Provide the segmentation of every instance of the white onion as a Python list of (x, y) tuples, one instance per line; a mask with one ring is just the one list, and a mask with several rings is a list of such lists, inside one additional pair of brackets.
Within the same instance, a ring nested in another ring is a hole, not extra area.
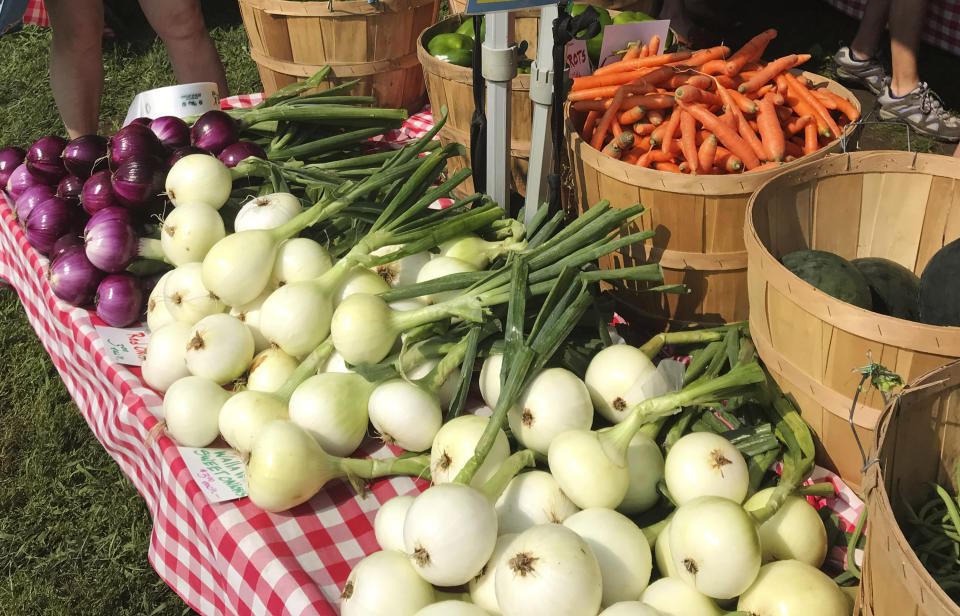
[(170, 270), (161, 276), (152, 290), (148, 298), (146, 309), (147, 326), (150, 331), (155, 331), (167, 324), (177, 321), (166, 308), (166, 303), (164, 299), (164, 287), (173, 270)]
[(170, 273), (164, 284), (163, 294), (166, 308), (170, 315), (178, 321), (193, 324), (207, 316), (224, 312), (226, 308), (223, 302), (204, 285), (202, 278), (202, 266), (198, 263), (188, 263), (178, 267)]
[(288, 409), (284, 402), (272, 394), (251, 390), (246, 390), (233, 394), (221, 407), (219, 417), (219, 431), (229, 445), (241, 453), (251, 452), (254, 442), (268, 424), (277, 420), (288, 418)]
[(701, 496), (719, 496), (741, 504), (749, 486), (749, 471), (745, 460), (737, 448), (726, 438), (710, 432), (692, 432), (680, 438), (670, 449), (665, 460), (664, 475), (667, 488), (674, 502), (681, 505)]
[[(476, 266), (457, 258), (440, 256), (434, 258), (422, 266), (417, 275), (416, 282), (420, 283), (440, 278), (449, 275), (477, 271)], [(458, 295), (460, 291), (446, 291), (423, 296), (424, 300), (429, 304), (441, 303)]]
[(369, 396), (368, 407), (370, 422), (379, 433), (381, 439), (388, 444), (394, 444), (409, 451), (424, 451), (429, 449), (443, 421), (443, 414), (437, 396), (406, 380), (398, 378), (389, 380), (378, 385)]
[(523, 531), (510, 545), (505, 565), (496, 567), (496, 595), (503, 616), (578, 616), (598, 613), (601, 605), (602, 584), (600, 567), (587, 542), (570, 529), (556, 524), (542, 524)]
[(318, 371), (318, 373), (332, 372), (349, 373), (354, 373), (354, 371), (347, 367), (342, 355), (334, 350), (327, 359)]
[(274, 392), (280, 388), (296, 369), (299, 365), (296, 359), (277, 348), (268, 348), (254, 357), (246, 379), (247, 389), (264, 392)]
[(309, 353), (325, 340), (330, 330), (330, 323), (333, 307), (329, 292), (325, 286), (314, 280), (287, 283), (274, 291), (266, 298), (261, 306), (259, 323), (260, 329), (265, 338), (292, 356), (301, 357)]
[(435, 590), (417, 574), (406, 556), (399, 552), (389, 551), (381, 551), (370, 555), (358, 563), (351, 572), (341, 595), (341, 616), (414, 616), (419, 610), (435, 601)]
[(523, 244), (510, 239), (499, 242), (493, 242), (487, 241), (473, 234), (468, 234), (445, 241), (439, 245), (439, 255), (445, 257), (453, 257), (467, 262), (478, 270), (486, 268), (492, 260), (511, 249), (520, 248)]
[(213, 245), (225, 236), (224, 224), (217, 210), (201, 203), (182, 203), (171, 211), (164, 219), (161, 230), (161, 246), (165, 257), (172, 263), (177, 266), (193, 262), (201, 262), (206, 254)]
[(369, 270), (361, 268), (353, 268), (343, 281), (333, 299), (334, 305), (338, 305), (346, 298), (352, 295), (360, 293), (374, 295), (389, 291), (391, 287), (377, 274)]
[(168, 197), (175, 207), (185, 203), (200, 203), (218, 210), (229, 198), (232, 187), (232, 179), (230, 169), (215, 157), (207, 154), (191, 154), (180, 159), (168, 170), (165, 182), (165, 189)]
[(658, 610), (639, 601), (623, 601), (614, 604), (602, 611), (599, 616), (663, 616), (663, 613)]
[[(476, 446), (489, 421), (488, 418), (475, 415), (463, 415), (449, 421), (440, 428), (435, 437), (431, 449), (431, 480), (438, 484), (453, 481), (465, 464), (473, 457)], [(476, 487), (482, 486), (495, 473), (510, 454), (509, 442), (503, 430), (499, 430), (488, 455), (473, 477), (470, 485)]]
[(235, 217), (234, 226), (235, 231), (240, 231), (256, 229), (269, 229), (277, 227), (291, 220), (302, 211), (301, 203), (297, 197), (289, 193), (280, 192), (256, 197), (245, 203)]
[(617, 510), (628, 515), (645, 512), (652, 507), (659, 501), (660, 495), (657, 488), (658, 482), (663, 479), (665, 462), (659, 447), (651, 438), (642, 432), (638, 432), (631, 440), (627, 454), (627, 461), (629, 476), (629, 483), (626, 495)]
[(231, 394), (213, 381), (195, 376), (186, 376), (173, 383), (166, 391), (163, 401), (163, 412), (167, 432), (180, 446), (193, 447), (206, 447), (215, 440), (219, 434), (219, 425), (218, 421), (220, 409)]
[[(827, 553), (827, 541), (825, 527), (816, 509), (804, 498), (796, 496), (788, 496), (775, 514), (760, 525), (759, 531), (764, 562), (775, 560), (797, 560), (817, 568), (822, 565)], [(757, 492), (742, 505), (746, 511), (751, 512), (763, 508), (776, 488), (769, 488)]]
[(255, 350), (258, 353), (272, 347), (271, 343), (263, 334), (260, 327), (260, 322), (261, 310), (263, 303), (273, 290), (268, 288), (259, 296), (247, 304), (231, 307), (228, 314), (236, 318), (246, 324), (254, 338)]
[(622, 465), (614, 462), (608, 454), (602, 440), (598, 437), (598, 433), (588, 430), (569, 430), (558, 435), (552, 440), (548, 452), (548, 462), (551, 473), (567, 496), (581, 508), (601, 507), (616, 508), (622, 501), (627, 492), (629, 484), (629, 473), (626, 467), (626, 459)]
[(208, 378), (220, 384), (225, 384), (238, 378), (244, 373), (252, 362), (254, 351), (254, 342), (252, 334), (246, 325), (234, 317), (224, 314), (215, 314), (203, 318), (195, 324), (188, 340), (185, 356), (187, 367), (191, 374)]
[(497, 602), (495, 586), (497, 568), (509, 558), (510, 554), (509, 549), (512, 542), (519, 534), (513, 533), (501, 533), (496, 542), (494, 550), (489, 560), (478, 575), (469, 581), (469, 587), (470, 597), (473, 603), (490, 613), (499, 615), (501, 613)]
[(670, 525), (669, 520), (658, 535), (654, 545), (655, 559), (658, 570), (662, 577), (677, 577), (676, 570), (670, 550), (669, 531)]
[(497, 517), (493, 506), (482, 492), (471, 487), (456, 483), (445, 483), (432, 486), (416, 498), (408, 511), (404, 525), (404, 538), (405, 550), (419, 574), (430, 583), (441, 586), (455, 586), (466, 583), (480, 572), (491, 556), (497, 538)]
[(596, 411), (610, 421), (615, 423), (623, 420), (632, 406), (631, 401), (627, 400), (627, 393), (637, 382), (649, 378), (657, 370), (650, 359), (640, 350), (628, 345), (611, 345), (598, 352), (590, 361), (584, 379)]
[(500, 378), (503, 358), (503, 354), (491, 354), (484, 360), (479, 377), (479, 386), (482, 399), (491, 409), (496, 407), (496, 404), (499, 397), (501, 382)]
[(401, 334), (408, 329), (437, 317), (448, 314), (447, 307), (442, 306), (437, 309), (430, 307), (408, 312), (394, 311), (380, 296), (364, 293), (356, 293), (344, 299), (336, 308), (330, 323), (330, 333), (333, 344), (348, 363), (355, 364), (367, 364), (380, 362), (392, 352)]
[[(372, 270), (386, 282), (392, 288), (413, 285), (417, 280), (417, 275), (422, 267), (431, 260), (431, 254), (425, 251), (410, 255), (388, 263), (376, 266)], [(390, 245), (382, 247), (371, 252), (371, 256), (382, 256), (390, 254), (402, 248), (400, 245)]]
[(403, 535), (403, 527), (407, 513), (415, 498), (411, 495), (399, 495), (382, 504), (378, 510), (374, 520), (374, 529), (376, 539), (382, 550), (393, 550), (402, 552), (404, 548)]
[(761, 564), (760, 541), (756, 526), (751, 516), (738, 504), (726, 498), (714, 496), (702, 496), (679, 506), (671, 520), (669, 532), (670, 550), (678, 578), (693, 586), (707, 596), (717, 599), (731, 599), (741, 594), (753, 583)]
[[(459, 385), (459, 371), (455, 370), (447, 377), (436, 393), (439, 402), (442, 409), (448, 409), (454, 396), (455, 396)], [(414, 381), (427, 376), (439, 363), (439, 359), (427, 359), (408, 371), (405, 376), (409, 380)]]
[(664, 577), (654, 582), (647, 587), (640, 597), (641, 602), (658, 610), (665, 616), (721, 616), (722, 612), (716, 604), (707, 597), (688, 584), (674, 577)]
[(562, 524), (575, 532), (588, 543), (600, 566), (603, 591), (602, 606), (606, 607), (620, 601), (626, 601), (638, 598), (648, 584), (652, 570), (652, 557), (649, 544), (640, 528), (624, 515), (610, 509), (594, 508), (577, 512), (566, 519)]
[(249, 230), (230, 234), (218, 242), (209, 250), (202, 263), (202, 284), (212, 293), (229, 306), (244, 305), (254, 300), (267, 288), (274, 266), (281, 238), (277, 237), (274, 230)]
[(533, 526), (545, 523), (561, 524), (570, 516), (580, 510), (562, 491), (554, 478), (547, 471), (533, 470), (518, 475), (511, 480), (496, 501), (496, 508), (500, 533), (520, 533)]
[(290, 420), (308, 431), (329, 454), (346, 457), (355, 451), (365, 437), (368, 421), (367, 407), (372, 385), (359, 375), (343, 373), (325, 373), (310, 377), (298, 386), (290, 398), (289, 407)]
[(192, 332), (192, 327), (188, 324), (174, 321), (151, 333), (141, 370), (145, 382), (151, 387), (161, 392), (165, 391), (176, 381), (190, 374), (185, 359), (186, 348)]
[(569, 430), (590, 428), (593, 420), (593, 408), (586, 386), (575, 374), (563, 368), (547, 368), (532, 378), (508, 413), (509, 426), (514, 436), (525, 447), (546, 455), (551, 441), (559, 434)]
[(807, 564), (792, 560), (787, 560), (768, 564), (762, 567), (753, 585), (744, 592), (738, 602), (736, 609), (760, 616), (849, 616), (852, 606), (843, 592), (826, 574)]
[(315, 279), (322, 275), (332, 267), (332, 260), (326, 249), (320, 243), (308, 238), (291, 238), (280, 244), (270, 282), (271, 286), (275, 288), (289, 283)]
[(488, 612), (473, 604), (468, 602), (457, 600), (446, 600), (428, 606), (418, 611), (415, 616), (489, 616)]

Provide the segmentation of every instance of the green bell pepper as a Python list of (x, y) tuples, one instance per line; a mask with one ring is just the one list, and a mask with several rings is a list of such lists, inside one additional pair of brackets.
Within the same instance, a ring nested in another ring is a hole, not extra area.
[(615, 25), (638, 22), (649, 21), (653, 20), (654, 18), (640, 11), (624, 11), (613, 18), (613, 24)]
[(427, 44), (427, 49), (430, 54), (439, 59), (461, 66), (472, 66), (474, 41), (471, 37), (457, 33), (447, 33), (434, 36)]
[[(457, 29), (455, 33), (462, 34), (474, 39), (474, 17), (467, 18)], [(481, 36), (485, 38), (485, 20), (481, 19)]]

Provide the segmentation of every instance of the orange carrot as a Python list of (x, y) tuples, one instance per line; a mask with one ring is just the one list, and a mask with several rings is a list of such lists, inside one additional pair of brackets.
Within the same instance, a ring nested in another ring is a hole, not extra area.
[(747, 173), (748, 172), (762, 171), (772, 169), (778, 167), (784, 163), (777, 161), (770, 161), (756, 167), (752, 169), (748, 169)]
[(714, 163), (718, 168), (729, 173), (737, 173), (743, 170), (743, 164), (741, 160), (732, 154), (725, 148), (719, 145), (718, 144), (715, 156)]
[(740, 72), (747, 63), (751, 61), (755, 61), (761, 58), (767, 46), (777, 35), (777, 31), (773, 29), (769, 29), (755, 36), (736, 52), (731, 56), (724, 69), (724, 73), (729, 76), (733, 76)]
[(698, 153), (695, 141), (696, 135), (696, 120), (689, 113), (684, 110), (677, 111), (680, 115), (681, 151), (689, 166), (692, 173), (696, 174), (698, 169)]
[(672, 162), (674, 157), (658, 149), (653, 149), (643, 154), (635, 165), (643, 167), (648, 167), (653, 164), (659, 162)]
[(670, 162), (655, 162), (653, 165), (654, 168), (659, 171), (664, 171), (678, 173), (682, 173), (682, 171), (678, 165), (674, 163)]
[(590, 143), (593, 148), (599, 150), (601, 149), (607, 133), (610, 129), (611, 125), (615, 120), (619, 111), (623, 105), (623, 100), (628, 90), (625, 86), (620, 86), (609, 106), (600, 119), (596, 130)]
[(804, 128), (804, 139), (803, 154), (811, 154), (819, 149), (817, 124), (813, 122), (808, 122)]
[(757, 116), (757, 122), (762, 143), (767, 154), (766, 159), (774, 161), (782, 161), (785, 154), (784, 134), (775, 111), (772, 95), (768, 95), (758, 101), (759, 110)]
[(650, 139), (651, 147), (655, 147), (662, 144), (664, 136), (668, 123), (669, 122), (664, 122), (654, 128), (650, 135)]
[(797, 158), (803, 156), (803, 147), (792, 140), (785, 140), (785, 154), (784, 161), (792, 157)]
[(655, 34), (650, 38), (647, 44), (649, 51), (649, 55), (657, 55), (659, 51), (660, 43), (660, 39), (659, 35)]
[(648, 57), (650, 54), (650, 50), (648, 46), (649, 45), (643, 45), (640, 52), (639, 57), (644, 58), (644, 57)]
[(675, 91), (675, 98), (687, 103), (702, 102), (708, 105), (717, 105), (721, 104), (720, 99), (714, 94), (691, 85), (683, 85)]
[(636, 123), (642, 120), (647, 111), (645, 107), (640, 105), (638, 105), (630, 108), (618, 116), (618, 122), (622, 124), (627, 124), (627, 125)]
[(634, 148), (636, 150), (644, 151), (648, 151), (652, 148), (650, 135), (644, 135), (640, 140), (635, 143)]
[(740, 83), (740, 81), (736, 79), (729, 77), (725, 75), (717, 75), (713, 77), (714, 83), (721, 85), (727, 89), (736, 90)]
[(700, 65), (700, 71), (708, 75), (721, 75), (728, 61), (721, 59), (713, 59), (715, 60), (710, 60)]
[[(796, 96), (807, 103), (826, 124), (833, 136), (839, 137), (842, 133), (830, 114), (820, 101), (802, 84), (793, 75), (788, 72), (783, 73), (788, 85), (788, 90)], [(820, 132), (829, 138), (830, 135)]]
[(697, 156), (698, 162), (698, 169), (704, 171), (704, 172), (710, 169), (713, 165), (716, 154), (717, 142), (716, 135), (710, 134), (703, 142), (700, 146)]
[(837, 108), (836, 102), (832, 99), (824, 94), (824, 89), (810, 89), (811, 93), (823, 104), (826, 109), (831, 110), (836, 110)]
[(619, 72), (631, 71), (647, 67), (660, 66), (662, 65), (685, 60), (691, 57), (692, 52), (677, 52), (669, 54), (654, 55), (629, 61), (616, 62), (597, 69), (593, 75), (604, 75)]
[(670, 154), (675, 154), (674, 145), (675, 147), (674, 136), (678, 132), (681, 117), (680, 110), (674, 110), (665, 124), (665, 129), (662, 136), (661, 149)]
[(637, 43), (630, 43), (627, 47), (626, 51), (622, 56), (621, 60), (629, 60), (639, 58), (641, 53), (641, 46)]
[(705, 90), (709, 89), (712, 85), (712, 81), (709, 76), (696, 74), (691, 72), (675, 74), (662, 84), (669, 89), (675, 89), (684, 85), (690, 85)]
[(712, 131), (717, 137), (719, 142), (723, 144), (732, 153), (742, 160), (747, 169), (759, 166), (759, 159), (749, 146), (739, 135), (706, 109), (702, 104), (687, 105), (681, 102), (680, 106), (688, 111), (708, 130)]
[(767, 83), (752, 93), (752, 98), (758, 99), (764, 97), (769, 93), (774, 91), (776, 87), (774, 83)]
[(694, 53), (685, 63), (690, 66), (700, 66), (706, 63), (706, 62), (723, 58), (729, 55), (730, 51), (729, 47), (723, 46), (722, 45), (700, 50)]
[[(723, 102), (727, 110), (723, 117), (729, 117), (728, 124), (732, 130), (738, 133), (746, 142), (759, 160), (767, 158), (765, 149), (755, 131), (750, 125), (743, 114), (743, 112), (735, 102), (734, 96), (735, 91), (726, 89), (718, 85), (718, 95)], [(750, 101), (755, 107), (756, 102)]]
[(585, 141), (589, 142), (592, 138), (596, 123), (600, 113), (599, 111), (589, 111), (585, 120), (583, 131), (581, 132), (581, 136)]
[(788, 135), (792, 136), (802, 131), (807, 124), (814, 121), (812, 115), (806, 115), (796, 118), (792, 118), (783, 124), (783, 129)]
[(798, 54), (791, 54), (772, 61), (742, 84), (738, 87), (739, 92), (746, 93), (755, 91), (776, 77), (776, 75), (796, 66), (799, 62), (799, 58)]
[[(597, 76), (593, 75), (575, 78), (570, 92), (583, 92), (610, 86), (617, 86), (629, 83), (650, 73), (650, 71), (630, 71), (628, 72)], [(583, 100), (578, 98), (570, 98), (570, 100)]]
[(849, 100), (825, 88), (821, 88), (814, 91), (822, 93), (822, 98), (832, 99), (836, 110), (840, 111), (846, 117), (849, 122), (856, 122), (860, 116), (859, 112)]
[(623, 151), (621, 147), (614, 141), (612, 141), (602, 149), (602, 153), (613, 158), (618, 159), (622, 157)]
[[(781, 125), (793, 119), (794, 114), (792, 108), (785, 106), (786, 102), (785, 98), (777, 92), (775, 95), (774, 102), (777, 115)], [(777, 103), (778, 100), (782, 102)]]
[(657, 108), (653, 108), (648, 110), (647, 117), (648, 121), (655, 126), (661, 125), (664, 119), (664, 114), (662, 109)]
[(625, 163), (630, 164), (634, 164), (640, 159), (641, 153), (635, 150), (630, 150), (629, 152), (625, 152), (621, 157), (621, 160)]
[(603, 153), (615, 158), (620, 158), (624, 152), (632, 148), (635, 142), (635, 138), (632, 132), (628, 131), (622, 131), (620, 135), (614, 138), (608, 145), (603, 148)]
[(735, 89), (728, 89), (731, 98), (738, 108), (744, 113), (757, 113), (757, 107), (756, 102), (748, 98)]
[(568, 100), (573, 101), (583, 101), (601, 98), (611, 98), (615, 96), (620, 87), (619, 85), (610, 85), (586, 89), (574, 92), (573, 91), (568, 94)]
[(728, 109), (726, 112), (718, 117), (732, 130), (737, 131), (739, 130), (739, 120), (736, 114)]
[(619, 137), (623, 132), (623, 128), (619, 122), (615, 121), (611, 123), (611, 131), (614, 137), (615, 138)]
[(651, 123), (642, 123), (638, 122), (633, 125), (632, 131), (637, 135), (642, 136), (651, 134), (656, 127)]

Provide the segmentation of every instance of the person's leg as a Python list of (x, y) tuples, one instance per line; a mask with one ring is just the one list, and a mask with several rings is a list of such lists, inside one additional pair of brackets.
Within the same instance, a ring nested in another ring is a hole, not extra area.
[(891, 93), (895, 96), (903, 96), (916, 89), (920, 82), (917, 60), (921, 32), (924, 24), (926, 0), (892, 0), (889, 23), (891, 43), (891, 54), (892, 74), (890, 84)]
[(205, 26), (199, 0), (138, 0), (149, 22), (165, 45), (175, 75), (179, 83), (213, 82), (218, 85), (220, 96), (225, 97), (228, 93), (224, 69), (216, 49)]
[(86, 134), (98, 133), (98, 118), (104, 75), (102, 56), (102, 39), (104, 24), (102, 0), (46, 0), (45, 4), (52, 25), (52, 42), (50, 60), (50, 81), (54, 98), (65, 126), (71, 138)]
[(891, 8), (891, 0), (868, 0), (864, 10), (864, 14), (862, 18), (855, 37), (850, 46), (855, 59), (866, 60), (874, 57), (878, 49), (881, 37), (887, 26)]

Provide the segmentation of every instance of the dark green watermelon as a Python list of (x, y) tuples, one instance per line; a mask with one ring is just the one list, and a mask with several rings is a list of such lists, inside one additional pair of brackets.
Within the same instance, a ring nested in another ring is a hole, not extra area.
[(920, 289), (920, 320), (925, 323), (946, 326), (960, 326), (960, 238), (942, 247), (931, 259), (926, 266), (921, 276)]
[(872, 301), (870, 288), (865, 278), (855, 266), (845, 259), (832, 253), (816, 250), (802, 250), (787, 254), (781, 259), (784, 266), (800, 278), (827, 294), (837, 299), (868, 310), (872, 310)]
[(871, 290), (873, 311), (894, 317), (914, 321), (919, 319), (919, 297), (920, 279), (912, 271), (901, 265), (888, 259), (876, 257), (865, 257), (850, 261), (865, 277)]

